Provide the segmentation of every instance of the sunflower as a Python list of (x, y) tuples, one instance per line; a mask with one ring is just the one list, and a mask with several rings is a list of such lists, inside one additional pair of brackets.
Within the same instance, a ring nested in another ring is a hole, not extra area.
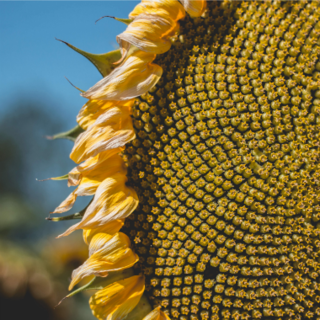
[(320, 212), (320, 148), (320, 7), (319, 2), (243, 1), (142, 0), (131, 12), (128, 19), (117, 19), (127, 24), (126, 30), (116, 37), (121, 49), (102, 55), (89, 54), (69, 45), (93, 62), (104, 78), (81, 95), (88, 99), (76, 119), (80, 126), (61, 136), (76, 138), (70, 158), (79, 164), (67, 176), (69, 185), (78, 187), (54, 212), (61, 213), (70, 209), (78, 196), (94, 196), (88, 207), (80, 213), (69, 217), (82, 219), (66, 231), (61, 237), (81, 228), (89, 250), (89, 257), (72, 275), (70, 289), (84, 278), (95, 276), (83, 289), (97, 289), (89, 301), (92, 312), (99, 319), (157, 320), (162, 319), (198, 320), (213, 319), (320, 319), (320, 262), (319, 258)]

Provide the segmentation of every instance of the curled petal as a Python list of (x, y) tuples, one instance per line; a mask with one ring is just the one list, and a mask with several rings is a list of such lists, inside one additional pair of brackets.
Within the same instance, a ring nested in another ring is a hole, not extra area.
[(170, 320), (170, 319), (165, 313), (161, 311), (160, 307), (157, 307), (146, 316), (142, 319), (145, 320)]
[(109, 100), (130, 100), (145, 93), (157, 83), (161, 76), (163, 71), (161, 67), (151, 62), (155, 59), (155, 54), (146, 53), (139, 50), (130, 55), (116, 68), (115, 68), (111, 74), (101, 80), (86, 92), (81, 94), (83, 96), (90, 99)]
[(171, 46), (171, 42), (168, 38), (174, 33), (178, 26), (176, 22), (164, 19), (157, 16), (142, 14), (136, 18), (133, 22), (129, 24), (127, 28), (124, 32), (117, 36), (117, 40), (120, 46), (124, 48), (123, 54), (129, 49), (125, 42), (129, 43), (143, 51), (150, 53), (157, 54), (161, 54), (169, 50)]
[(93, 313), (99, 320), (118, 320), (125, 319), (128, 313), (134, 309), (138, 303), (145, 289), (145, 281), (143, 276), (132, 276), (132, 277), (116, 282), (95, 293), (90, 299), (89, 303)]
[(89, 249), (90, 249), (90, 257), (78, 268), (73, 271), (72, 276), (72, 280), (69, 287), (69, 291), (80, 281), (85, 277), (93, 275), (103, 277), (107, 276), (109, 272), (121, 270), (129, 268), (135, 264), (139, 259), (137, 255), (130, 249), (130, 240), (124, 233), (117, 233), (113, 236), (105, 233), (98, 233), (92, 238)]
[(199, 17), (201, 16), (206, 8), (207, 4), (207, 1), (205, 0), (180, 0), (180, 1), (183, 5), (185, 9), (190, 16), (194, 18)]
[(185, 17), (185, 11), (183, 7), (179, 1), (175, 0), (156, 0), (152, 1), (148, 0), (142, 0), (134, 9), (129, 16), (132, 20), (141, 14), (150, 14), (158, 16), (162, 18), (169, 19), (174, 20), (172, 21), (177, 21)]
[(107, 150), (122, 147), (127, 143), (135, 138), (135, 134), (133, 129), (132, 120), (130, 116), (130, 107), (112, 107), (102, 114), (98, 118), (86, 131), (79, 135), (76, 140), (70, 156), (72, 160), (78, 163), (95, 156), (99, 153)]
[(136, 193), (133, 188), (126, 186), (125, 183), (127, 179), (124, 173), (114, 173), (112, 176), (104, 180), (97, 189), (94, 199), (88, 207), (81, 221), (71, 227), (63, 234), (58, 237), (67, 235), (78, 229), (91, 229), (100, 227), (114, 220), (123, 219), (130, 215), (136, 208), (138, 204), (138, 198)]
[(81, 128), (85, 130), (89, 127), (97, 120), (99, 116), (106, 112), (109, 108), (116, 106), (121, 107), (131, 107), (133, 103), (133, 101), (132, 100), (126, 101), (115, 101), (95, 100), (89, 100), (81, 109), (77, 117), (77, 121), (81, 127)]
[[(53, 213), (60, 213), (65, 212), (71, 209), (78, 196), (87, 196), (94, 195), (101, 182), (111, 175), (115, 172), (121, 172), (126, 175), (126, 168), (123, 160), (118, 154), (114, 154), (114, 155), (99, 163), (100, 164), (93, 167), (92, 170), (88, 170), (80, 172), (77, 170), (78, 166), (69, 173), (72, 179), (73, 185), (79, 184), (79, 186), (69, 195), (67, 199), (58, 206)], [(91, 160), (92, 158), (88, 159)]]

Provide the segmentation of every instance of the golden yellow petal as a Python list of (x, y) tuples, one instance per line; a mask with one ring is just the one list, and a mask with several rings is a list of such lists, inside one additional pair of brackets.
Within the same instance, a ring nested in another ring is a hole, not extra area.
[[(78, 171), (77, 168), (82, 166), (75, 167), (70, 173), (69, 185), (75, 185), (79, 184), (79, 186), (57, 207), (53, 213), (60, 213), (65, 212), (71, 209), (78, 196), (87, 196), (94, 195), (97, 189), (102, 182), (107, 178), (116, 172), (122, 172), (124, 175), (127, 172), (125, 164), (122, 158), (118, 154), (114, 154), (110, 157), (105, 157), (106, 155), (109, 156), (105, 151), (104, 154), (99, 154), (97, 157), (101, 156), (101, 161), (94, 161), (96, 157), (88, 159), (87, 164), (92, 167), (90, 171), (85, 166), (83, 171)], [(115, 150), (119, 151), (119, 147)]]
[(124, 223), (124, 220), (122, 220), (118, 219), (120, 220), (115, 220), (108, 223), (98, 228), (92, 229), (85, 229), (83, 232), (83, 237), (86, 244), (88, 245), (91, 241), (94, 236), (100, 233), (103, 233), (112, 235), (116, 233), (120, 230)]
[(81, 127), (85, 130), (93, 124), (101, 114), (102, 114), (108, 109), (114, 106), (122, 107), (131, 107), (133, 103), (133, 101), (132, 100), (126, 101), (115, 101), (95, 100), (89, 100), (81, 109), (77, 117), (77, 121)]
[(132, 20), (141, 14), (149, 14), (156, 15), (160, 17), (168, 19), (172, 19), (173, 21), (177, 21), (185, 17), (185, 11), (183, 7), (179, 1), (173, 0), (155, 0), (157, 1), (142, 0), (134, 9), (129, 16)]
[(125, 42), (129, 43), (143, 51), (150, 53), (157, 54), (161, 54), (169, 50), (171, 46), (171, 43), (168, 36), (172, 36), (178, 27), (178, 25), (175, 21), (171, 20), (164, 19), (160, 17), (152, 15), (140, 14), (134, 21), (128, 25), (127, 29), (124, 32), (117, 36), (117, 40), (120, 46), (127, 49)]
[(180, 0), (180, 1), (183, 5), (185, 9), (190, 16), (194, 18), (196, 17), (200, 17), (206, 8), (207, 4), (207, 1), (205, 0)]
[(129, 268), (135, 264), (139, 259), (137, 255), (130, 249), (130, 240), (124, 233), (117, 233), (113, 235), (102, 233), (97, 233), (91, 240), (89, 248), (89, 258), (78, 268), (73, 271), (72, 276), (72, 280), (69, 287), (69, 291), (80, 281), (85, 277), (93, 275), (103, 277), (107, 276), (109, 272), (116, 271)]
[(112, 176), (104, 180), (97, 189), (95, 196), (92, 202), (88, 207), (82, 219), (82, 221), (72, 226), (63, 234), (58, 237), (67, 235), (78, 229), (91, 229), (100, 227), (111, 221), (119, 219), (123, 219), (130, 215), (136, 208), (139, 201), (136, 193), (133, 188), (126, 186), (125, 183), (127, 179), (124, 173), (114, 173)]
[(81, 94), (82, 96), (90, 99), (109, 100), (129, 100), (147, 92), (150, 89), (158, 82), (162, 74), (162, 67), (152, 63), (155, 58), (155, 54), (146, 53), (139, 50), (128, 56), (118, 67), (114, 69), (112, 73), (100, 81), (86, 92)]
[(94, 179), (97, 175), (100, 182), (101, 180), (100, 176), (104, 176), (103, 181), (107, 177), (106, 172), (113, 168), (121, 165), (124, 166), (123, 160), (118, 154), (125, 148), (118, 148), (114, 149), (111, 149), (100, 153), (94, 157), (90, 158), (70, 171), (68, 177), (68, 186), (75, 186), (79, 184), (82, 178), (89, 179)]
[(89, 302), (92, 310), (93, 315), (97, 317), (100, 320), (118, 320), (125, 319), (126, 315), (132, 310), (133, 310), (138, 303), (144, 291), (145, 287), (145, 281), (143, 276), (134, 276), (117, 282), (116, 282), (97, 292), (91, 297)]
[(143, 320), (170, 320), (170, 319), (165, 313), (161, 311), (160, 307), (158, 307), (151, 311), (145, 318), (144, 316)]
[(121, 147), (135, 138), (135, 135), (132, 124), (132, 120), (130, 116), (130, 107), (120, 107), (116, 106), (109, 109), (101, 115), (99, 117), (86, 131), (79, 135), (75, 142), (74, 146), (71, 153), (70, 158), (77, 163), (81, 162), (91, 157), (95, 156), (100, 152)]

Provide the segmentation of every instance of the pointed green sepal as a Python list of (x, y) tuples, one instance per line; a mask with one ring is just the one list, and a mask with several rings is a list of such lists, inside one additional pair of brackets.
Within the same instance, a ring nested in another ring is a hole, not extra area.
[(61, 300), (59, 302), (56, 306), (56, 307), (60, 305), (65, 299), (75, 295), (80, 292), (87, 289), (96, 279), (96, 277), (95, 277), (85, 285), (73, 291), (69, 294), (66, 296)]
[(80, 292), (84, 291), (85, 290), (89, 290), (93, 284), (94, 283), (95, 283), (97, 279), (95, 276), (93, 279), (83, 286), (73, 291), (64, 298), (68, 298), (75, 295)]
[(54, 177), (49, 179), (51, 180), (55, 180), (56, 181), (63, 180), (67, 180), (69, 176), (70, 175), (66, 174), (65, 175), (58, 177)]
[(58, 139), (67, 139), (73, 141), (75, 141), (78, 136), (85, 131), (78, 125), (76, 126), (70, 130), (65, 132), (59, 133), (55, 135), (51, 136), (47, 136), (47, 139), (53, 140)]
[(66, 77), (65, 78), (69, 83), (70, 84), (75, 88), (82, 93), (86, 92), (85, 91), (81, 89), (76, 86)]
[(107, 53), (101, 54), (95, 54), (89, 53), (79, 49), (72, 45), (62, 40), (58, 39), (55, 39), (65, 44), (86, 58), (92, 63), (93, 63), (103, 77), (107, 76), (115, 67), (114, 63), (121, 59), (121, 54), (120, 49), (115, 50)]
[(75, 295), (79, 293), (80, 292), (88, 290), (100, 290), (113, 283), (117, 281), (122, 280), (131, 276), (134, 275), (132, 268), (128, 268), (130, 269), (121, 270), (121, 271), (110, 272), (107, 277), (103, 278), (99, 277), (94, 277), (93, 279), (83, 286), (73, 291), (61, 300), (58, 305), (65, 299)]
[(111, 17), (114, 18), (116, 20), (125, 24), (128, 25), (134, 20), (130, 19), (124, 19), (115, 17)]
[(59, 217), (47, 217), (46, 220), (57, 222), (60, 221), (69, 220), (78, 219), (82, 219), (83, 216), (86, 210), (89, 205), (80, 211), (71, 215)]
[(130, 19), (119, 18), (112, 16), (107, 16), (109, 15), (105, 16), (104, 16), (100, 18), (98, 20), (97, 19), (95, 23), (96, 23), (100, 20), (107, 17), (107, 18), (111, 18), (123, 23), (127, 25), (128, 25), (134, 20)]
[(35, 180), (41, 182), (43, 182), (41, 181), (56, 180), (67, 180), (68, 178), (68, 174), (58, 177), (49, 178), (40, 180), (38, 179)]
[(79, 213), (81, 212), (77, 212), (77, 213), (71, 215), (60, 217), (56, 217), (50, 218), (52, 217), (47, 217), (46, 220), (57, 222), (60, 221), (69, 220), (78, 219), (82, 219), (82, 216), (84, 216)]

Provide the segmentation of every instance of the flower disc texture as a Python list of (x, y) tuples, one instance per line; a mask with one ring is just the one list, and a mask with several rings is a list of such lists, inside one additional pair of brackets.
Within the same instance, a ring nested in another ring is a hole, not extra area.
[[(69, 184), (79, 186), (55, 212), (68, 211), (78, 195), (95, 195), (79, 223), (68, 229), (63, 236), (82, 228), (90, 250), (88, 260), (74, 272), (72, 285), (90, 275), (106, 277), (109, 284), (91, 297), (90, 304), (97, 319), (153, 320), (158, 319), (192, 320), (245, 319), (320, 319), (320, 239), (320, 148), (320, 6), (318, 2), (296, 2), (264, 1), (254, 2), (226, 1), (164, 0), (142, 1), (129, 16), (132, 20), (125, 31), (118, 36), (122, 57), (113, 71), (82, 95), (89, 99), (77, 118), (84, 132), (76, 139), (71, 158), (77, 162), (85, 161), (69, 173)], [(129, 270), (123, 277), (115, 272)]]

